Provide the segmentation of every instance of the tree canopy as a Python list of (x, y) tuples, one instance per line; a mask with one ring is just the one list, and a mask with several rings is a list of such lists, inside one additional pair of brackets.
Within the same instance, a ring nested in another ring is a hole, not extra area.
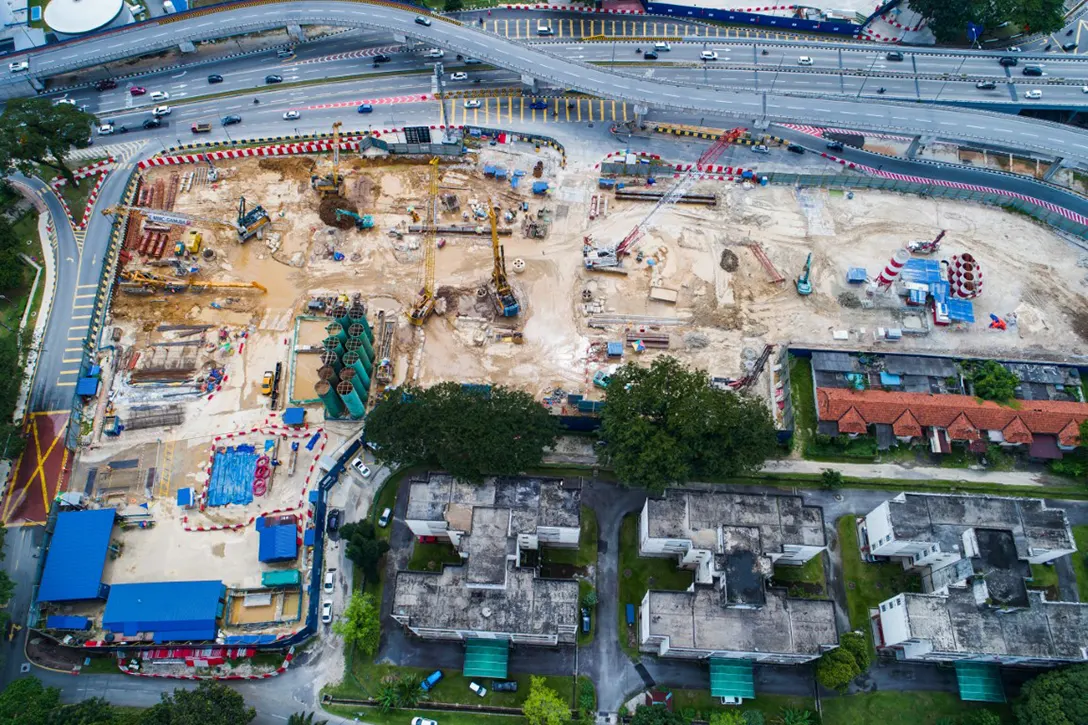
[(92, 698), (72, 704), (61, 703), (59, 689), (45, 686), (36, 677), (26, 677), (12, 681), (0, 694), (0, 724), (37, 725), (129, 725), (137, 722), (138, 714), (126, 711), (118, 712), (106, 701), (100, 698)]
[(844, 692), (854, 678), (868, 670), (871, 662), (868, 643), (864, 635), (857, 632), (846, 632), (841, 635), (839, 647), (825, 652), (816, 662), (816, 678), (820, 685), (826, 688)]
[(564, 725), (571, 720), (571, 712), (569, 706), (554, 689), (547, 687), (544, 677), (532, 676), (530, 680), (530, 691), (522, 707), (524, 715), (529, 725)]
[(500, 386), (484, 388), (463, 385), (453, 382), (444, 382), (427, 388), (407, 386), (391, 391), (381, 399), (367, 417), (366, 438), (376, 446), (375, 457), (382, 462), (398, 466), (424, 464), (439, 466), (457, 478), (472, 482), (480, 482), (488, 475), (515, 475), (541, 464), (544, 449), (555, 444), (559, 429), (557, 420), (529, 394)]
[(1088, 722), (1088, 665), (1079, 665), (1074, 667), (1044, 672), (1022, 686), (1020, 700), (1013, 705), (1018, 725), (1080, 725)]
[(140, 725), (216, 725), (240, 725), (252, 721), (257, 714), (253, 708), (247, 707), (241, 694), (219, 681), (201, 681), (194, 690), (178, 688), (172, 693), (163, 693), (160, 702), (143, 712)]
[(38, 164), (53, 168), (72, 184), (77, 183), (66, 161), (72, 147), (84, 148), (89, 145), (92, 128), (96, 121), (94, 116), (66, 103), (54, 105), (50, 99), (42, 97), (8, 99), (0, 119), (0, 168), (13, 166), (26, 175), (35, 174), (34, 164)]
[(346, 554), (349, 559), (360, 568), (366, 581), (376, 581), (379, 577), (379, 564), (383, 555), (389, 550), (390, 546), (388, 542), (376, 538), (375, 529), (371, 521), (362, 521), (346, 524), (341, 527), (340, 536), (346, 544)]
[(628, 362), (610, 377), (599, 436), (606, 442), (601, 455), (623, 483), (659, 492), (671, 485), (697, 477), (724, 478), (756, 471), (777, 446), (774, 426), (764, 402), (746, 395), (711, 387), (709, 377), (704, 370), (688, 369), (670, 355), (655, 359), (648, 368)]
[(348, 605), (343, 614), (333, 625), (333, 630), (344, 638), (345, 644), (349, 646), (355, 645), (368, 655), (372, 656), (377, 653), (380, 642), (381, 628), (379, 607), (372, 594), (355, 591), (352, 595)]
[(631, 725), (687, 725), (686, 719), (679, 713), (671, 711), (664, 707), (656, 706), (638, 705), (631, 720)]
[(995, 360), (988, 360), (980, 362), (975, 362), (965, 365), (965, 370), (968, 379), (973, 385), (975, 395), (981, 399), (999, 402), (1011, 401), (1015, 396), (1015, 389), (1020, 383), (1019, 377)]
[(910, 0), (910, 8), (925, 17), (937, 40), (941, 42), (953, 42), (964, 38), (969, 22), (991, 29), (1006, 21), (1016, 25), (1028, 33), (1051, 32), (1062, 27), (1064, 14), (1062, 0), (959, 0), (955, 3), (944, 0)]

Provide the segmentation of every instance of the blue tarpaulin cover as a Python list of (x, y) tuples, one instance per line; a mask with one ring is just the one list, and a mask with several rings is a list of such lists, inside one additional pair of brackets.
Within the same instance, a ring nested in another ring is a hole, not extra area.
[(292, 407), (285, 410), (282, 416), (283, 423), (287, 425), (303, 425), (305, 418), (306, 409), (299, 407)]
[(79, 616), (52, 615), (47, 617), (46, 622), (46, 629), (87, 630), (90, 626), (90, 621), (87, 617)]
[(294, 560), (297, 556), (298, 550), (296, 527), (291, 524), (286, 525), (266, 526), (260, 530), (259, 551), (259, 561), (264, 562), (273, 562)]
[(89, 600), (104, 597), (105, 593), (101, 580), (116, 514), (113, 508), (104, 509), (63, 512), (58, 515), (54, 532), (48, 550), (38, 595), (38, 602), (51, 602)]
[(221, 506), (231, 504), (247, 504), (253, 501), (253, 484), (258, 456), (253, 445), (240, 445), (236, 447), (227, 447), (222, 451), (217, 451), (214, 457), (211, 478), (208, 488), (208, 506)]
[(142, 633), (152, 633), (155, 642), (214, 639), (216, 632), (216, 622), (220, 609), (220, 601), (225, 594), (225, 588), (221, 581), (190, 581), (117, 584), (111, 587), (103, 618), (103, 628), (126, 638)]

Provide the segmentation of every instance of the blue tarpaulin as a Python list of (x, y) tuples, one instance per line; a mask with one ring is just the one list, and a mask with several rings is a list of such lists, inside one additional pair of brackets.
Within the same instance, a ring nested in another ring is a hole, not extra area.
[(867, 278), (867, 272), (865, 268), (861, 267), (852, 267), (848, 269), (846, 276), (846, 281), (851, 284), (861, 284), (865, 282)]
[(306, 445), (306, 449), (311, 452), (319, 439), (321, 434), (320, 432), (315, 432), (313, 436), (309, 439)]
[(177, 491), (177, 498), (176, 502), (179, 507), (188, 507), (194, 504), (194, 490), (191, 488), (182, 488)]
[(253, 445), (240, 445), (236, 447), (228, 447), (215, 454), (208, 490), (208, 506), (222, 506), (230, 504), (247, 504), (253, 501), (253, 483), (258, 457)]
[(297, 534), (295, 524), (286, 524), (288, 525), (266, 526), (259, 532), (259, 561), (264, 562), (276, 562), (293, 560), (297, 557), (298, 551)]
[(225, 595), (225, 588), (221, 581), (191, 581), (118, 584), (112, 586), (103, 616), (103, 628), (126, 639), (140, 634), (151, 634), (155, 642), (191, 640), (209, 640), (215, 637), (222, 599)]
[(300, 407), (292, 407), (285, 410), (282, 415), (282, 419), (284, 424), (293, 426), (302, 425), (305, 419), (305, 409)]
[(228, 646), (270, 644), (276, 642), (278, 636), (274, 634), (260, 634), (258, 635), (233, 635), (224, 637), (224, 644)]
[(943, 280), (940, 261), (916, 258), (909, 259), (900, 272), (900, 278), (908, 282), (913, 282), (927, 284)]
[(901, 375), (880, 371), (880, 379), (881, 385), (888, 386), (896, 386), (901, 384)]
[(975, 318), (973, 304), (970, 300), (954, 299), (948, 300), (948, 315), (951, 321), (957, 322), (975, 323)]
[(47, 617), (46, 622), (46, 629), (53, 629), (76, 630), (80, 631), (89, 629), (90, 625), (90, 620), (86, 617), (76, 616), (52, 615)]
[(38, 595), (38, 602), (53, 602), (86, 600), (104, 598), (108, 589), (101, 581), (116, 513), (113, 508), (104, 509), (63, 512), (59, 514), (47, 554)]
[(312, 528), (309, 528), (304, 531), (304, 546), (312, 546), (315, 544), (316, 536), (316, 530)]
[(93, 396), (97, 394), (100, 382), (98, 378), (88, 376), (80, 378), (77, 383), (76, 390), (77, 395), (86, 397)]

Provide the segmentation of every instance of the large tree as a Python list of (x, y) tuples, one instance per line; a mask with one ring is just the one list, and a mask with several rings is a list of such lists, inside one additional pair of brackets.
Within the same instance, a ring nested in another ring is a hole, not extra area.
[(376, 581), (379, 577), (379, 566), (382, 556), (390, 549), (388, 541), (376, 539), (374, 525), (368, 521), (361, 521), (344, 525), (341, 529), (341, 539), (346, 542), (346, 555), (362, 571), (365, 581)]
[(1021, 383), (1018, 376), (995, 360), (985, 360), (987, 361), (966, 363), (964, 367), (966, 376), (972, 385), (976, 396), (985, 400), (1004, 402), (1011, 400), (1015, 397), (1015, 389)]
[(529, 725), (563, 725), (571, 720), (571, 709), (554, 689), (547, 687), (544, 677), (530, 676), (530, 692), (523, 705), (523, 713)]
[(1088, 665), (1079, 665), (1073, 667), (1047, 672), (1036, 677), (1023, 686), (1019, 701), (1013, 706), (1018, 725), (1082, 725), (1088, 722)]
[(247, 707), (241, 694), (221, 682), (215, 681), (201, 681), (194, 690), (178, 688), (172, 693), (162, 693), (161, 702), (144, 711), (140, 721), (141, 725), (243, 725), (252, 721), (257, 714), (253, 708)]
[(59, 691), (57, 688), (45, 687), (36, 677), (26, 677), (15, 680), (8, 684), (0, 694), (0, 723), (19, 723), (19, 725), (47, 725), (53, 712), (60, 707)]
[(63, 103), (55, 105), (47, 97), (9, 98), (0, 120), (0, 167), (7, 168), (13, 166), (24, 174), (34, 175), (34, 164), (40, 164), (54, 169), (70, 183), (77, 183), (66, 161), (72, 148), (86, 148), (90, 142), (90, 137), (96, 118), (73, 105)]
[(372, 594), (364, 594), (357, 591), (352, 594), (348, 606), (341, 617), (333, 625), (333, 630), (344, 638), (345, 643), (349, 646), (356, 645), (367, 655), (373, 656), (378, 650), (381, 632), (379, 609)]
[(868, 642), (864, 635), (858, 632), (846, 632), (841, 635), (839, 646), (824, 653), (816, 663), (816, 678), (820, 685), (826, 688), (845, 692), (851, 681), (868, 670), (871, 660)]
[(500, 386), (488, 387), (466, 386), (453, 382), (446, 382), (427, 388), (409, 386), (390, 391), (367, 416), (366, 437), (376, 448), (375, 456), (383, 462), (397, 466), (423, 464), (439, 466), (460, 479), (479, 483), (486, 475), (516, 475), (541, 464), (544, 449), (555, 444), (558, 433), (558, 421), (529, 394)]
[(664, 707), (658, 706), (639, 705), (636, 709), (631, 721), (631, 725), (687, 725), (686, 719), (679, 713), (671, 711)]
[(748, 395), (711, 387), (707, 371), (687, 368), (670, 355), (655, 359), (648, 368), (628, 362), (612, 375), (607, 390), (600, 435), (607, 444), (601, 449), (604, 462), (611, 465), (621, 482), (659, 492), (671, 485), (696, 477), (721, 478), (754, 472), (776, 448), (775, 430), (766, 403)]
[(1029, 33), (1050, 32), (1063, 26), (1063, 0), (959, 0), (952, 2), (945, 0), (909, 0), (909, 7), (927, 19), (929, 26), (939, 42), (954, 42), (966, 36), (968, 23), (974, 23), (991, 30), (1002, 22), (1009, 21)]

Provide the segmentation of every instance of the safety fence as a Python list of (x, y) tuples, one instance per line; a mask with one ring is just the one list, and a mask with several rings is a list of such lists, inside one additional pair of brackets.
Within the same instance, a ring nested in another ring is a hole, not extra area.
[(537, 134), (511, 131), (502, 129), (472, 125), (464, 126), (466, 134), (473, 137), (485, 136), (494, 138), (507, 137), (515, 141), (521, 141), (551, 148), (559, 152), (561, 156), (561, 165), (565, 167), (566, 163), (565, 146), (553, 137)]

